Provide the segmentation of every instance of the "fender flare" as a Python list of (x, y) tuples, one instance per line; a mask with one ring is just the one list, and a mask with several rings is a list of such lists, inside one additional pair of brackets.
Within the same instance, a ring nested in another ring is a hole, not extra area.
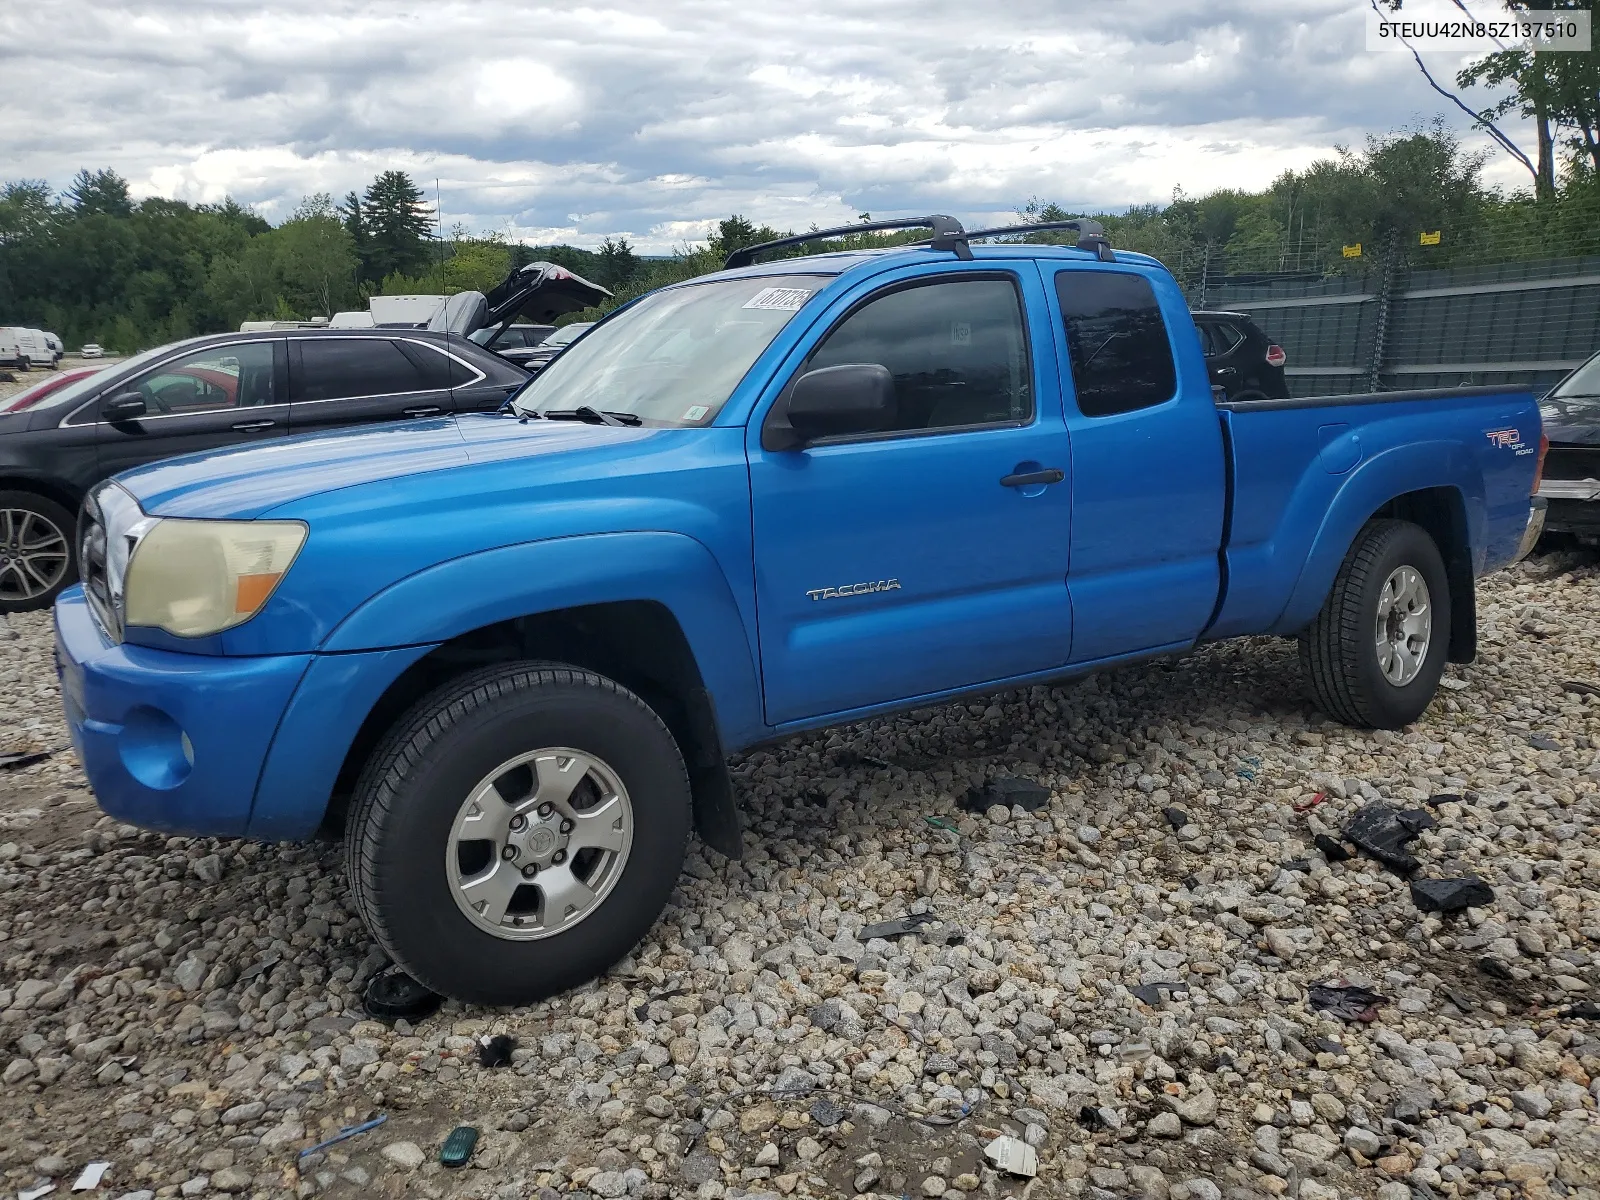
[[(1481, 572), (1485, 551), (1486, 501), (1480, 467), (1465, 446), (1455, 441), (1433, 441), (1393, 447), (1363, 461), (1339, 487), (1327, 509), (1286, 604), (1269, 631), (1294, 635), (1311, 622), (1323, 605), (1339, 569), (1357, 534), (1375, 512), (1400, 496), (1426, 489), (1445, 488), (1455, 492), (1461, 500), (1465, 515), (1467, 548), (1471, 556), (1469, 580)], [(1441, 547), (1441, 552), (1449, 561), (1450, 547)]]

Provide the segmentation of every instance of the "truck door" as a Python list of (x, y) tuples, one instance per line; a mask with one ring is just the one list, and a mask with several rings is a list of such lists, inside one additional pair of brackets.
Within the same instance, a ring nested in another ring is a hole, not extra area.
[[(1070, 531), (1070, 445), (1060, 408), (1051, 329), (1038, 274), (1031, 264), (992, 260), (907, 269), (866, 283), (837, 301), (774, 383), (775, 402), (750, 422), (750, 458), (759, 632), (767, 722), (780, 725), (1050, 669), (1068, 662), (1073, 622), (1065, 585)], [(853, 363), (881, 363), (894, 378), (897, 412), (890, 428), (822, 439), (802, 449), (769, 451), (761, 445), (762, 418), (781, 421), (788, 384), (807, 371)]]
[(1192, 643), (1206, 626), (1218, 598), (1226, 484), (1221, 434), (1204, 364), (1182, 296), (1168, 277), (1130, 265), (1115, 268), (1086, 262), (1058, 268), (1044, 265), (1059, 354), (1060, 383), (1072, 448), (1071, 492), (1073, 516), (1069, 586), (1075, 621), (1074, 663)]

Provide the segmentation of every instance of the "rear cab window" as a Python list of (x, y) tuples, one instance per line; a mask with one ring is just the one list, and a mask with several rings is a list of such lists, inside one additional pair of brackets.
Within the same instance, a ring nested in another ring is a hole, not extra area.
[(1102, 269), (1057, 271), (1054, 283), (1061, 310), (1074, 389), (1079, 410), (1087, 417), (1111, 416), (1158, 405), (1175, 398), (1178, 382), (1167, 328), (1151, 283), (1141, 275)]

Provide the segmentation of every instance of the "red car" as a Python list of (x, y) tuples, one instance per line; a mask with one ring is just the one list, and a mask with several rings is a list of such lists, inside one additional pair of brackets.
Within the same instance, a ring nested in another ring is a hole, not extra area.
[(15, 412), (28, 408), (46, 396), (71, 383), (105, 369), (100, 367), (92, 368), (83, 367), (64, 371), (49, 377), (4, 401), (0, 401), (0, 411)]

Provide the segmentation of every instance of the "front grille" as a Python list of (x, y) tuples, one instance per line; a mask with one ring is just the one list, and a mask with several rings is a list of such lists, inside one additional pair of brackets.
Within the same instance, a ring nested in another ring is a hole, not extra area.
[(86, 598), (92, 613), (105, 632), (115, 641), (121, 641), (121, 628), (111, 591), (107, 561), (107, 536), (99, 506), (92, 492), (85, 500), (79, 522), (79, 571)]
[(1543, 476), (1547, 479), (1566, 479), (1571, 480), (1600, 479), (1600, 447), (1552, 445), (1547, 452)]

